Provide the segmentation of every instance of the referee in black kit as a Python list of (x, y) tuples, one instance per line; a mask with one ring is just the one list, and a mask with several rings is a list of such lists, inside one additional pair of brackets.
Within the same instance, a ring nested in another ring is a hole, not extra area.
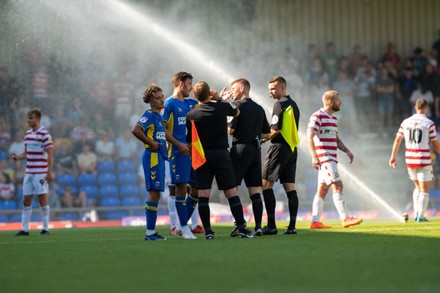
[(205, 239), (214, 239), (214, 233), (211, 228), (210, 219), (209, 199), (214, 175), (219, 189), (223, 191), (229, 202), (231, 211), (239, 231), (238, 237), (243, 238), (253, 238), (252, 232), (245, 227), (246, 224), (244, 218), (242, 205), (237, 193), (233, 164), (228, 151), (227, 116), (235, 116), (240, 113), (235, 104), (224, 102), (215, 102), (210, 99), (210, 86), (205, 82), (201, 81), (196, 84), (193, 89), (194, 97), (200, 102), (199, 106), (191, 110), (186, 116), (187, 134), (187, 142), (192, 143), (192, 122), (193, 120), (205, 155), (206, 161), (204, 164), (195, 170), (195, 183), (196, 187), (199, 191), (199, 212), (206, 234)]
[[(275, 76), (269, 82), (268, 87), (270, 96), (276, 100), (273, 109), (271, 124), (271, 131), (268, 140), (270, 140), (271, 144), (267, 153), (263, 170), (263, 194), (268, 220), (268, 224), (263, 230), (263, 235), (274, 235), (278, 233), (275, 220), (275, 209), (276, 201), (273, 189), (274, 183), (279, 179), (282, 184), (287, 196), (290, 219), (289, 225), (285, 234), (296, 234), (296, 220), (299, 203), (295, 185), (297, 155), (297, 147), (292, 152), (292, 147), (283, 135), (283, 130), (287, 129), (292, 130), (288, 133), (288, 137), (292, 137), (293, 131), (298, 135), (298, 125), (300, 116), (300, 112), (298, 106), (286, 93), (286, 80), (280, 76)], [(283, 116), (290, 105), (293, 111), (294, 119), (284, 121)], [(296, 127), (292, 126), (295, 121)]]
[[(251, 99), (249, 95), (250, 89), (250, 84), (248, 80), (241, 78), (232, 82), (230, 91), (233, 98), (235, 100), (240, 111), (240, 115), (235, 117), (228, 125), (228, 133), (233, 136), (230, 152), (235, 172), (237, 186), (241, 185), (242, 180), (244, 179), (251, 200), (255, 223), (254, 236), (262, 236), (263, 234), (261, 223), (262, 223), (263, 206), (261, 195), (262, 179), (262, 167), (260, 138), (269, 138), (270, 128), (264, 110), (261, 106)], [(236, 225), (229, 236), (233, 237), (238, 235), (238, 229)]]

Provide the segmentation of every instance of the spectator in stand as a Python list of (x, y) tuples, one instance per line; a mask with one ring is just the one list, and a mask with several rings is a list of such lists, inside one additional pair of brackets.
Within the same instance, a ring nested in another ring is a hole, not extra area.
[(14, 178), (14, 170), (10, 164), (9, 163), (7, 159), (3, 159), (1, 160), (0, 161), (0, 173), (6, 173), (9, 177), (10, 178)]
[(55, 164), (55, 170), (57, 174), (67, 174), (78, 175), (78, 165), (77, 160), (74, 153), (73, 153), (70, 141), (66, 140), (62, 140), (59, 144), (56, 149)]
[(115, 82), (113, 87), (113, 91), (115, 110), (115, 116), (121, 118), (128, 119), (132, 112), (132, 94), (134, 86), (133, 85), (129, 78), (127, 78), (127, 73), (120, 72)]
[(47, 114), (42, 114), (41, 121), (42, 122), (40, 122), (42, 126), (48, 130), (50, 130), (51, 126), (52, 125), (50, 116), (46, 115)]
[(286, 80), (289, 84), (289, 86), (294, 94), (294, 97), (296, 101), (301, 101), (302, 91), (304, 85), (303, 81), (300, 75), (297, 74), (297, 71), (295, 67), (291, 65), (287, 65), (285, 77)]
[(58, 139), (63, 138), (68, 138), (70, 133), (73, 128), (72, 120), (68, 118), (66, 113), (62, 105), (61, 106), (60, 104), (55, 106), (55, 113), (52, 119), (51, 133), (52, 132), (54, 137)]
[(312, 65), (310, 69), (309, 67), (308, 73), (306, 77), (307, 83), (308, 81), (309, 86), (313, 86), (312, 87), (317, 85), (319, 80), (322, 76), (324, 77), (327, 83), (329, 83), (329, 77), (325, 70), (325, 69), (321, 60), (319, 57), (315, 57), (312, 62)]
[(7, 107), (4, 106), (4, 104), (8, 104), (6, 102), (8, 98), (8, 82), (9, 84), (8, 70), (7, 68), (2, 66), (1, 68), (0, 66), (0, 101), (2, 101), (2, 106), (0, 109), (0, 113), (2, 117), (7, 114), (8, 114)]
[(88, 109), (84, 106), (82, 100), (78, 97), (73, 100), (73, 104), (71, 108), (69, 108), (68, 115), (68, 119), (75, 125), (79, 124), (80, 122), (84, 120), (85, 112), (86, 114)]
[(381, 60), (384, 64), (388, 62), (390, 62), (394, 68), (399, 69), (401, 61), (401, 59), (398, 53), (397, 52), (396, 46), (393, 42), (389, 42), (387, 48), (387, 50), (382, 57)]
[(438, 74), (436, 73), (434, 65), (428, 63), (425, 68), (424, 72), (421, 77), (420, 80), (421, 85), (427, 90), (431, 91), (434, 97), (434, 101), (435, 105), (433, 112), (433, 118), (434, 122), (438, 123), (440, 118), (440, 79)]
[(394, 104), (395, 84), (394, 80), (389, 76), (388, 70), (384, 67), (382, 67), (380, 72), (380, 76), (376, 79), (376, 88), (375, 88), (377, 96), (378, 110), (380, 123), (380, 127), (379, 131), (384, 135), (388, 135), (385, 132), (389, 131), (392, 126), (392, 121), (394, 109)]
[(432, 116), (431, 108), (434, 104), (434, 97), (431, 91), (424, 86), (426, 85), (420, 84), (419, 84), (418, 88), (413, 92), (409, 100), (410, 103), (413, 109), (412, 114), (415, 114), (416, 112), (415, 104), (418, 99), (423, 99), (428, 103), (428, 107), (429, 107), (425, 114), (430, 120)]
[(414, 69), (414, 76), (417, 77), (418, 77), (423, 74), (425, 68), (428, 62), (428, 60), (425, 55), (424, 57), (424, 52), (422, 48), (419, 47), (415, 48), (413, 52), (413, 56), (410, 58), (412, 61)]
[(88, 117), (84, 117), (80, 122), (80, 124), (74, 128), (73, 128), (71, 132), (70, 137), (74, 142), (76, 142), (84, 138), (92, 143), (95, 139), (95, 135), (96, 137), (94, 130), (89, 126), (90, 122), (89, 124), (90, 119)]
[(98, 109), (107, 113), (113, 113), (113, 102), (111, 98), (112, 94), (112, 91), (110, 86), (105, 75), (101, 74), (96, 81), (91, 84), (90, 91), (90, 96), (97, 104)]
[(14, 140), (10, 145), (8, 151), (9, 155), (11, 155), (14, 153), (23, 153), (25, 149), (24, 140), (23, 142), (24, 133), (22, 130), (15, 135)]
[(399, 77), (398, 86), (397, 101), (399, 110), (395, 112), (400, 114), (402, 118), (407, 118), (410, 116), (412, 107), (410, 101), (411, 96), (418, 87), (416, 79), (414, 76), (414, 72), (412, 67), (405, 67), (403, 74)]
[(296, 59), (292, 49), (290, 48), (292, 47), (286, 47), (284, 57), (281, 64), (283, 66), (292, 66), (296, 69), (299, 68), (299, 63), (297, 59)]
[[(356, 84), (348, 75), (348, 71), (341, 71), (338, 73), (338, 77), (334, 84), (334, 90), (338, 91), (341, 96), (344, 97), (344, 107), (342, 111), (336, 115), (341, 122), (339, 124), (341, 127), (343, 124), (345, 129), (351, 129), (356, 124), (357, 118), (357, 114), (354, 102), (354, 99), (357, 92), (357, 88)], [(348, 121), (348, 123), (343, 123), (343, 121)]]
[(312, 102), (317, 105), (318, 105), (318, 108), (323, 94), (330, 89), (328, 83), (328, 77), (327, 79), (325, 75), (321, 75), (318, 80), (317, 85), (312, 86), (312, 95), (313, 99)]
[(97, 158), (96, 154), (92, 151), (90, 146), (89, 144), (85, 144), (81, 153), (78, 154), (77, 159), (78, 166), (81, 174), (91, 173), (92, 174), (97, 174)]
[(16, 121), (16, 126), (15, 124), (16, 129), (22, 130), (27, 128), (28, 126), (26, 122), (27, 116), (28, 111), (31, 109), (29, 105), (30, 105), (30, 96), (26, 94), (24, 94), (19, 97), (14, 99), (12, 103), (12, 110), (14, 114), (14, 121)]
[(45, 110), (50, 112), (50, 109), (46, 109), (53, 103), (48, 102), (49, 98), (50, 78), (45, 67), (43, 66), (38, 66), (32, 78), (32, 84), (33, 102), (34, 106), (36, 106), (40, 108), (44, 108)]
[(110, 136), (108, 132), (101, 132), (99, 135), (100, 138), (97, 141), (95, 147), (95, 151), (97, 155), (97, 157), (99, 161), (112, 161), (115, 159), (116, 151), (116, 147), (114, 141), (110, 139)]
[(118, 160), (131, 160), (135, 158), (136, 153), (137, 149), (137, 145), (135, 141), (131, 138), (131, 132), (127, 130), (117, 137), (116, 142), (116, 152)]
[(357, 93), (355, 99), (355, 105), (360, 125), (371, 126), (373, 119), (372, 112), (372, 108), (375, 84), (375, 74), (373, 64), (366, 58), (363, 59), (364, 62), (362, 66), (358, 68), (355, 80), (357, 87)]
[[(17, 78), (13, 77), (9, 80), (7, 87), (7, 92), (5, 97), (0, 97), (1, 102), (2, 100), (2, 105), (3, 113), (8, 116), (10, 124), (15, 126), (15, 121), (13, 113), (13, 103), (15, 99), (21, 95), (22, 91), (21, 86), (20, 86)], [(15, 130), (12, 134), (13, 135), (15, 134)]]
[(438, 31), (439, 39), (437, 41), (436, 40), (432, 46), (432, 48), (435, 52), (435, 55), (432, 56), (436, 56), (436, 62), (438, 67), (440, 67), (440, 30)]
[(0, 172), (0, 199), (6, 201), (10, 200), (14, 197), (15, 191), (15, 187), (11, 180), (10, 176), (6, 173), (2, 172), (1, 174)]
[(359, 69), (360, 68), (364, 66), (365, 59), (367, 59), (367, 58), (364, 54), (362, 48), (359, 44), (357, 44), (353, 47), (353, 51), (352, 53), (349, 57), (349, 66), (350, 76), (356, 76), (357, 73)]
[(94, 131), (96, 133), (101, 133), (105, 132), (109, 134), (111, 138), (112, 136), (113, 138), (114, 134), (113, 127), (111, 126), (111, 122), (109, 119), (105, 119), (102, 113), (102, 112), (98, 111), (94, 113), (94, 119), (92, 119), (91, 127)]
[(10, 120), (5, 117), (1, 117), (0, 120), (0, 151), (7, 151), (11, 142), (11, 126), (9, 121)]
[(70, 185), (66, 185), (65, 187), (64, 185), (63, 193), (59, 196), (61, 200), (61, 206), (67, 208), (71, 208), (78, 207), (85, 208), (87, 204), (87, 194), (84, 192), (79, 192), (78, 194), (74, 194), (72, 191), (72, 187)]
[(352, 77), (350, 69), (350, 62), (349, 58), (345, 56), (341, 56), (338, 61), (337, 68), (338, 71), (337, 78), (339, 78), (339, 72), (345, 72), (350, 79)]
[(325, 52), (322, 56), (322, 59), (324, 67), (329, 77), (330, 84), (333, 84), (337, 77), (339, 56), (336, 52), (336, 45), (331, 41), (326, 44), (326, 48)]
[(13, 184), (17, 186), (18, 185), (22, 184), (23, 181), (26, 173), (25, 163), (19, 161), (15, 161), (13, 164), (13, 173), (14, 175), (13, 180)]
[(301, 65), (302, 76), (307, 76), (307, 75), (309, 71), (312, 67), (313, 63), (313, 61), (316, 57), (320, 58), (318, 49), (316, 45), (314, 44), (309, 44), (307, 49), (307, 53)]

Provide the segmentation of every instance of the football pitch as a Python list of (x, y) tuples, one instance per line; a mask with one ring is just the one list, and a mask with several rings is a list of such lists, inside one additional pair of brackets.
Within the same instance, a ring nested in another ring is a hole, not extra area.
[[(205, 240), (201, 234), (197, 240), (184, 240), (178, 236), (170, 236), (167, 241), (144, 241), (144, 227), (60, 229), (51, 231), (50, 236), (40, 236), (38, 231), (31, 231), (30, 237), (15, 237), (12, 231), (0, 231), (0, 292), (7, 292), (440, 292), (440, 219), (432, 217), (429, 223), (399, 223), (367, 221), (359, 226), (346, 229), (340, 228), (338, 221), (327, 221), (335, 227), (328, 230), (309, 230), (309, 222), (298, 222), (298, 235), (285, 235), (265, 236), (252, 239), (229, 238), (231, 225), (214, 226), (215, 240)], [(168, 227), (159, 227), (158, 231), (164, 236), (169, 234)], [(283, 223), (279, 223), (279, 233), (285, 231)]]

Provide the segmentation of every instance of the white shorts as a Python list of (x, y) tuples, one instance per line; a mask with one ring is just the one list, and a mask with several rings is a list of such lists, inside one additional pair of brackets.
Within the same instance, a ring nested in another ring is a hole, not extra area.
[(326, 162), (321, 165), (318, 174), (318, 184), (320, 184), (324, 183), (328, 185), (341, 180), (338, 170), (337, 165), (337, 163), (333, 161), (328, 161), (330, 162)]
[(47, 174), (26, 174), (24, 178), (23, 185), (23, 195), (35, 195), (48, 194), (48, 185), (44, 178)]
[(413, 181), (418, 181), (423, 182), (432, 181), (434, 178), (433, 173), (432, 166), (424, 166), (426, 167), (416, 168), (407, 168), (409, 176), (409, 178)]

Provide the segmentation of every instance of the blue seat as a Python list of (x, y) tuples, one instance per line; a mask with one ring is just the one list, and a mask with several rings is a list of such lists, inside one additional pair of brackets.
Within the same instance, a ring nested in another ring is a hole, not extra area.
[(77, 221), (78, 219), (78, 213), (74, 212), (61, 212), (59, 215), (59, 220), (68, 221)]
[(42, 221), (42, 217), (41, 212), (33, 212), (31, 216), (31, 222), (40, 222)]
[(66, 187), (66, 186), (70, 186), (71, 187), (71, 191), (73, 194), (77, 194), (78, 193), (78, 189), (75, 184), (74, 186), (68, 185), (63, 185), (65, 186), (60, 186), (57, 191), (57, 193), (61, 196), (62, 196)]
[(8, 159), (8, 155), (6, 151), (0, 151), (0, 160)]
[(129, 172), (132, 173), (136, 173), (137, 169), (137, 163), (133, 161), (129, 160), (122, 160), (117, 162), (117, 169), (119, 173)]
[(106, 197), (101, 199), (100, 204), (103, 207), (119, 207), (120, 205), (120, 201), (118, 197)]
[(109, 220), (120, 220), (124, 217), (128, 216), (128, 211), (106, 211), (104, 214), (106, 219)]
[(13, 214), (9, 216), (9, 222), (21, 222), (22, 218), (22, 214), (20, 213), (18, 214)]
[(96, 198), (87, 198), (86, 202), (86, 206), (89, 207), (93, 206), (91, 205), (93, 205), (94, 207)]
[(138, 206), (142, 204), (142, 203), (139, 197), (124, 197), (122, 200), (122, 206)]
[(113, 184), (117, 184), (117, 178), (116, 174), (112, 173), (102, 173), (98, 175), (98, 181), (99, 185), (106, 185)]
[(134, 216), (145, 217), (146, 213), (145, 215), (145, 209), (141, 209), (139, 210), (135, 210), (131, 212), (131, 215)]
[(16, 189), (15, 194), (16, 198), (17, 198), (21, 199), (23, 195), (23, 189), (24, 188), (20, 187)]
[(121, 185), (120, 188), (120, 192), (122, 197), (132, 197), (136, 196), (136, 197), (140, 195), (140, 187), (137, 185)]
[(98, 161), (97, 164), (97, 169), (98, 173), (115, 173), (116, 169), (116, 163), (112, 161)]
[(119, 190), (118, 186), (114, 185), (104, 185), (106, 186), (101, 186), (99, 189), (99, 194), (101, 198), (110, 197), (118, 197), (119, 195)]
[(69, 174), (62, 174), (57, 177), (57, 181), (60, 186), (70, 185), (71, 186), (76, 186), (76, 176)]
[(126, 172), (122, 173), (119, 173), (119, 181), (122, 186), (122, 184), (127, 185), (134, 185), (138, 184), (139, 179), (138, 178), (138, 174), (134, 172)]
[(5, 214), (0, 214), (0, 223), (5, 223), (9, 221), (9, 219), (7, 215)]
[(84, 186), (96, 185), (97, 183), (97, 176), (94, 174), (80, 174), (77, 179), (79, 187)]
[(0, 210), (12, 210), (17, 209), (17, 204), (16, 202), (12, 200), (7, 200), (9, 201), (0, 201)]
[(430, 191), (430, 197), (433, 198), (440, 198), (440, 190), (438, 189), (434, 189)]
[(79, 188), (80, 193), (81, 192), (85, 192), (87, 194), (87, 198), (90, 199), (96, 199), (98, 197), (99, 191), (97, 186), (87, 185)]

